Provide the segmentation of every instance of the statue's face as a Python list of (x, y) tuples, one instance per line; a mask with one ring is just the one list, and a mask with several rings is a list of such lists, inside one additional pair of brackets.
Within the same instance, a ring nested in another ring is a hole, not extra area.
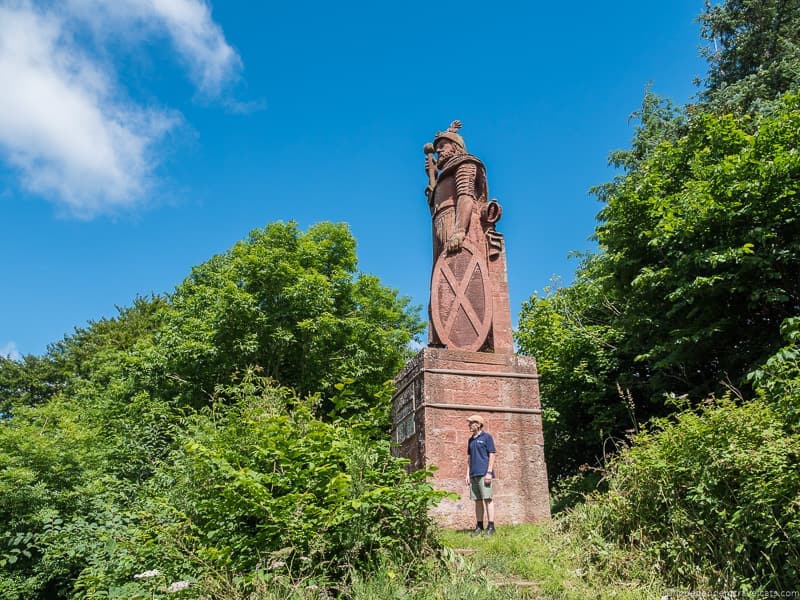
[(435, 145), (435, 151), (437, 154), (437, 166), (441, 166), (446, 161), (459, 153), (460, 147), (455, 143), (450, 140), (444, 138), (437, 141)]

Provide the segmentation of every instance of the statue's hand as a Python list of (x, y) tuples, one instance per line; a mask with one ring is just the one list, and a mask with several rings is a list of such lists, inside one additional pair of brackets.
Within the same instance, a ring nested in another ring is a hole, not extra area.
[(465, 235), (464, 231), (458, 231), (452, 235), (448, 241), (447, 246), (447, 250), (452, 253), (460, 251)]
[(433, 154), (426, 154), (425, 157), (425, 169), (426, 173), (430, 173), (434, 167), (435, 165)]

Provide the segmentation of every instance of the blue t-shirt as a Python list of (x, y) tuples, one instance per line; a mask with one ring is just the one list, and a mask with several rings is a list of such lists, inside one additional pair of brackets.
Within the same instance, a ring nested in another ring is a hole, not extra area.
[(469, 470), (470, 477), (483, 476), (488, 472), (489, 459), (489, 455), (496, 452), (494, 441), (490, 434), (482, 431), (476, 436), (469, 438), (468, 444)]

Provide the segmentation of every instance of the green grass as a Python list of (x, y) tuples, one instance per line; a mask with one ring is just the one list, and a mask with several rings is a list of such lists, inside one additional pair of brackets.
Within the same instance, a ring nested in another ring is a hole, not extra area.
[(556, 522), (534, 525), (500, 526), (494, 536), (471, 538), (468, 532), (440, 531), (444, 548), (439, 558), (430, 558), (399, 564), (386, 557), (384, 561), (367, 569), (354, 569), (349, 578), (333, 588), (310, 585), (310, 581), (274, 582), (270, 588), (254, 589), (251, 593), (235, 594), (221, 589), (207, 597), (229, 600), (393, 600), (570, 600), (599, 599), (638, 600), (662, 597), (665, 588), (650, 574), (628, 569), (625, 581), (596, 570), (587, 564), (587, 554), (580, 541), (563, 531)]
[(586, 564), (580, 542), (560, 531), (556, 524), (500, 526), (494, 536), (471, 538), (467, 532), (443, 531), (443, 542), (455, 554), (463, 557), (461, 567), (483, 575), (494, 586), (510, 593), (503, 597), (542, 599), (562, 599), (566, 600), (591, 598), (636, 599), (660, 597), (663, 586), (650, 574), (643, 574), (631, 581), (616, 580), (596, 571)]

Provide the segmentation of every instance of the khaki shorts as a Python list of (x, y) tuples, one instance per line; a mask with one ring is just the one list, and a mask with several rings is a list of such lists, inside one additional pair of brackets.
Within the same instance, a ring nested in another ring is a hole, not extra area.
[(490, 485), (486, 485), (484, 476), (479, 476), (475, 477), (471, 477), (470, 484), (470, 498), (473, 500), (491, 500), (493, 497), (494, 482), (492, 481)]

